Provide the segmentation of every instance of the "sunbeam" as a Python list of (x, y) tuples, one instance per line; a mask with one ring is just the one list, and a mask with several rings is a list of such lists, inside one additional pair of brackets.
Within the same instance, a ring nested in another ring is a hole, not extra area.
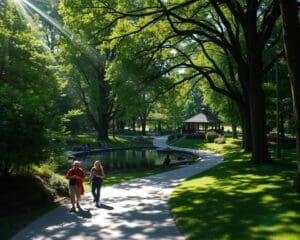
[(92, 60), (96, 62), (103, 61), (102, 58), (96, 50), (92, 47), (90, 47), (84, 39), (73, 32), (67, 27), (63, 25), (36, 6), (27, 0), (14, 0), (14, 2), (16, 6), (19, 13), (23, 18), (31, 27), (35, 28), (40, 27), (34, 20), (33, 15), (37, 14), (46, 21), (53, 26), (60, 32), (65, 36), (82, 52), (83, 52), (89, 56)]

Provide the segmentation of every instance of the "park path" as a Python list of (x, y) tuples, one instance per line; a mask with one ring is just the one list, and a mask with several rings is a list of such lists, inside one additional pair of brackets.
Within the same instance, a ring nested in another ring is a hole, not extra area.
[[(130, 181), (103, 188), (101, 192), (101, 207), (97, 208), (92, 202), (92, 197), (90, 193), (86, 194), (82, 199), (82, 210), (76, 213), (69, 213), (69, 204), (57, 208), (47, 213), (36, 220), (13, 237), (12, 240), (20, 240), (29, 239), (33, 240), (44, 239), (97, 240), (101, 239), (108, 240), (131, 240), (168, 239), (177, 240), (186, 239), (178, 229), (169, 210), (168, 204), (168, 200), (171, 193), (176, 186), (187, 178), (215, 166), (223, 160), (222, 156), (205, 151), (196, 151), (191, 149), (173, 148), (179, 150), (191, 151), (202, 157), (202, 160), (194, 164), (185, 166), (171, 171), (142, 178), (135, 179)], [(156, 137), (153, 144), (160, 148), (171, 147), (166, 144), (166, 137)]]

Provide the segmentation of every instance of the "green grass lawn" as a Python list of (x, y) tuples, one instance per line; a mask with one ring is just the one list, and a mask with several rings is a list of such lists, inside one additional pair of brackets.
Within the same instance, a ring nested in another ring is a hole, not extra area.
[[(108, 140), (106, 142), (105, 140), (105, 145), (110, 148), (131, 147), (146, 147), (153, 146), (152, 143), (152, 138), (150, 137), (134, 136), (133, 134), (132, 136), (116, 135), (114, 136), (110, 135)], [(96, 147), (97, 145), (96, 135), (93, 133), (80, 133), (78, 134), (69, 136), (66, 140), (67, 142), (67, 150), (71, 150), (74, 147), (79, 147), (87, 143), (90, 143), (92, 147)]]
[(182, 183), (172, 194), (170, 202), (172, 211), (178, 225), (188, 239), (201, 239), (205, 240), (210, 239), (216, 239), (220, 240), (225, 239), (248, 239), (293, 240), (300, 239), (300, 195), (292, 192), (292, 183), (296, 170), (296, 163), (295, 148), (286, 146), (282, 152), (283, 159), (272, 164), (268, 165), (257, 165), (249, 162), (250, 155), (242, 152), (239, 146), (241, 141), (231, 139), (227, 139), (227, 143), (223, 145), (204, 143), (197, 140), (184, 140), (176, 143), (177, 146), (207, 149), (223, 154), (225, 160), (221, 164)]

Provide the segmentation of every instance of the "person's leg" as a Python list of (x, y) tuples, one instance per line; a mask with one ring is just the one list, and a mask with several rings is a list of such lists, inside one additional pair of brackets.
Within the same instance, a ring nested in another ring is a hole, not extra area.
[(96, 205), (99, 201), (100, 195), (100, 183), (99, 181), (96, 185), (96, 195), (95, 193), (96, 197), (95, 196)]
[(76, 184), (75, 188), (76, 202), (77, 207), (80, 208), (80, 202), (81, 194), (81, 190)]
[(76, 190), (76, 186), (69, 185), (69, 193), (70, 199), (72, 206), (71, 211), (75, 210), (75, 200)]
[(100, 180), (97, 186), (97, 198), (96, 205), (99, 205), (100, 203), (101, 188), (102, 186), (102, 180)]
[(94, 200), (95, 203), (97, 198), (96, 189), (96, 185), (95, 181), (92, 181), (91, 186), (91, 190)]

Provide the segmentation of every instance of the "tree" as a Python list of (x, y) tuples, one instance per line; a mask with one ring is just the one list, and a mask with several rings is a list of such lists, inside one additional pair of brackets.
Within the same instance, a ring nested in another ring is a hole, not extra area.
[(300, 193), (300, 71), (299, 67), (300, 61), (300, 49), (299, 45), (300, 39), (299, 13), (299, 1), (295, 0), (279, 0), (280, 7), (282, 19), (284, 43), (289, 72), (290, 81), (291, 85), (294, 111), (296, 131), (296, 153), (298, 162), (296, 178), (294, 186), (296, 191)]
[(97, 139), (100, 140), (108, 140), (108, 133), (109, 123), (116, 113), (114, 110), (114, 99), (111, 92), (111, 83), (107, 80), (106, 73), (106, 66), (111, 58), (113, 58), (113, 49), (102, 47), (100, 51), (96, 48), (96, 42), (102, 42), (100, 38), (96, 38), (96, 34), (91, 23), (86, 21), (89, 17), (78, 19), (78, 15), (81, 9), (81, 2), (74, 1), (72, 2), (64, 1), (60, 3), (59, 11), (65, 22), (71, 30), (78, 32), (77, 35), (70, 31), (66, 35), (65, 41), (60, 46), (61, 55), (66, 59), (67, 65), (66, 67), (69, 71), (69, 75), (73, 88), (76, 92), (82, 104), (85, 113), (98, 134)]
[(8, 6), (6, 1), (0, 2), (0, 14), (2, 15), (0, 19), (0, 83), (0, 149), (1, 153), (0, 170), (0, 175), (19, 174), (33, 164), (37, 164), (48, 159), (51, 153), (49, 145), (52, 141), (52, 135), (53, 131), (59, 129), (59, 118), (56, 114), (55, 110), (56, 104), (55, 99), (59, 96), (57, 80), (54, 73), (52, 72), (53, 60), (50, 53), (45, 51), (44, 46), (41, 41), (35, 38), (37, 32), (33, 29), (28, 27), (26, 23), (22, 21), (14, 6)]
[[(162, 22), (169, 22), (169, 28), (165, 28), (163, 32), (165, 36), (157, 46), (158, 51), (167, 45), (171, 48), (175, 49), (187, 58), (187, 66), (193, 68), (208, 79), (213, 89), (233, 99), (236, 103), (241, 105), (241, 112), (243, 112), (247, 132), (251, 128), (252, 150), (252, 159), (257, 162), (269, 162), (270, 158), (267, 147), (266, 134), (265, 95), (262, 87), (263, 75), (270, 63), (264, 64), (263, 59), (263, 53), (274, 46), (277, 38), (272, 39), (273, 30), (279, 16), (279, 9), (277, 1), (218, 1), (214, 0), (204, 1), (189, 0), (180, 2), (176, 1), (167, 1), (147, 2), (144, 6), (139, 2), (132, 2), (127, 5), (123, 3), (118, 6), (114, 2), (111, 6), (106, 2), (103, 7), (106, 7), (111, 15), (115, 17), (115, 21), (127, 17), (135, 20), (135, 29), (131, 29), (121, 35), (122, 37), (141, 32), (150, 26)], [(242, 90), (242, 95), (235, 91), (235, 87), (229, 84), (224, 74), (214, 64), (214, 60), (208, 55), (206, 56), (214, 67), (212, 68), (206, 68), (200, 67), (194, 64), (189, 53), (184, 52), (187, 43), (198, 43), (198, 48), (193, 49), (201, 51), (205, 54), (207, 43), (213, 44), (230, 57), (237, 70), (238, 74), (237, 80)], [(219, 74), (223, 79), (226, 89), (221, 89), (213, 83), (210, 74)], [(181, 44), (181, 48), (178, 48), (178, 44), (174, 46), (174, 42)], [(250, 119), (249, 124), (246, 119)], [(127, 7), (127, 11), (123, 8)]]
[(210, 88), (207, 83), (203, 81), (201, 84), (201, 90), (206, 93), (204, 95), (203, 93), (204, 99), (204, 103), (209, 106), (209, 107), (213, 112), (218, 113), (218, 114), (224, 122), (230, 124), (232, 128), (232, 136), (237, 139), (237, 127), (240, 126), (240, 117), (237, 106), (236, 105), (230, 98), (227, 98), (223, 95), (219, 94), (215, 92), (211, 89)]

